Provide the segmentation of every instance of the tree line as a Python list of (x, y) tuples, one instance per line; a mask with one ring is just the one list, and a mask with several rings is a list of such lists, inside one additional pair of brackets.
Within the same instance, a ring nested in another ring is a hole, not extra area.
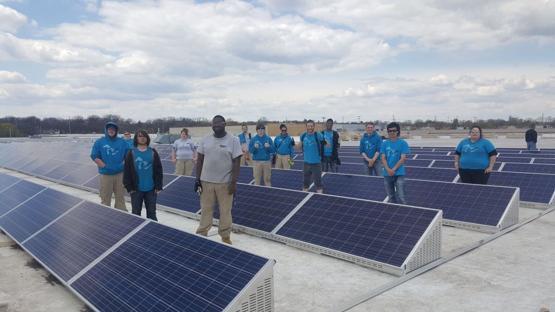
[[(16, 137), (45, 134), (70, 134), (74, 133), (83, 134), (102, 133), (106, 122), (113, 121), (119, 125), (121, 132), (126, 131), (134, 132), (139, 129), (143, 129), (151, 133), (168, 132), (169, 128), (184, 127), (209, 126), (211, 120), (204, 118), (170, 117), (160, 118), (144, 121), (136, 121), (116, 115), (106, 115), (102, 116), (92, 115), (85, 118), (80, 116), (66, 119), (49, 117), (39, 118), (35, 116), (23, 117), (14, 117), (10, 116), (0, 118), (0, 137)], [(474, 124), (490, 129), (505, 128), (511, 126), (519, 128), (527, 128), (533, 123), (540, 124), (537, 126), (555, 127), (555, 118), (547, 117), (542, 123), (529, 119), (524, 119), (511, 116), (507, 119), (490, 119), (473, 121), (454, 119), (450, 121), (425, 120), (405, 121), (401, 122), (403, 128), (419, 129), (426, 127), (437, 129), (456, 129), (462, 127), (467, 128)], [(257, 121), (252, 121), (247, 123), (263, 122), (265, 123), (281, 121), (271, 121), (263, 117)], [(236, 125), (240, 122), (227, 119), (227, 125)], [(287, 121), (290, 123), (305, 122), (305, 120)], [(377, 124), (386, 124), (388, 121), (376, 121)]]

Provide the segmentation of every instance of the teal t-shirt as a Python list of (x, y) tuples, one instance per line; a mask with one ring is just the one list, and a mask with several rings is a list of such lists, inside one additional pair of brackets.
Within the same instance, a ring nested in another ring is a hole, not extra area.
[(325, 130), (327, 131), (323, 131), (323, 136), (325, 140), (328, 144), (324, 145), (324, 156), (326, 156), (328, 157), (332, 155), (333, 149), (333, 131), (329, 131)]
[(468, 138), (461, 141), (457, 146), (456, 151), (460, 156), (460, 169), (486, 169), (489, 164), (489, 154), (496, 150), (492, 143), (488, 140), (483, 138), (475, 142), (473, 142)]
[[(321, 144), (322, 144), (323, 138), (321, 134), (316, 132), (312, 134), (309, 134), (305, 132), (305, 133), (301, 135), (303, 147), (304, 162), (308, 164), (317, 164), (321, 163), (321, 158), (319, 149)], [(316, 137), (317, 135), (319, 144), (316, 141)]]
[[(392, 141), (388, 139), (382, 142), (380, 149), (380, 157), (386, 156), (387, 162), (389, 168), (393, 168), (397, 162), (401, 159), (401, 155), (404, 154), (406, 155), (410, 153), (410, 150), (408, 144), (405, 140), (401, 139), (397, 139), (396, 141)], [(406, 174), (404, 165), (401, 165), (396, 171), (394, 175), (397, 176), (403, 176)], [(383, 176), (389, 176), (384, 166), (383, 170)]]
[(133, 149), (134, 162), (137, 175), (138, 179), (138, 190), (144, 192), (148, 192), (154, 190), (153, 169), (153, 150), (149, 147), (143, 152), (136, 148)]

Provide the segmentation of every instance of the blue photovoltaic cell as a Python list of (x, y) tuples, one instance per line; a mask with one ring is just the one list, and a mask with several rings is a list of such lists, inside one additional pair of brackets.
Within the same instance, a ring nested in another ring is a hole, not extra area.
[(298, 170), (291, 170), (273, 169), (272, 172), (271, 182), (273, 187), (277, 187), (282, 188), (294, 190), (303, 190), (303, 172)]
[(416, 159), (408, 159), (405, 161), (405, 165), (409, 166), (420, 167), (427, 167), (431, 164), (432, 160)]
[(533, 162), (533, 163), (538, 164), (555, 164), (555, 159), (543, 158), (535, 158)]
[[(2, 174), (0, 172), (0, 192), (4, 190), (6, 188), (12, 185), (21, 179), (14, 177), (10, 175)], [(1, 216), (1, 212), (0, 214)]]
[(521, 163), (530, 163), (530, 162), (532, 158), (528, 157), (508, 157), (500, 156), (497, 158), (497, 162), (502, 162)]
[(158, 194), (157, 203), (168, 207), (193, 213), (195, 213), (200, 210), (200, 196), (194, 192), (194, 188), (195, 178), (182, 176)]
[(175, 165), (172, 161), (168, 160), (161, 160), (162, 165), (163, 169), (163, 173), (168, 174), (174, 174), (176, 166)]
[(15, 207), (39, 192), (45, 188), (45, 187), (23, 180), (0, 193), (0, 217), (2, 216)]
[(338, 172), (340, 173), (353, 174), (359, 174), (363, 175), (367, 174), (367, 166), (361, 163), (354, 164), (346, 163), (342, 163), (338, 168)]
[(84, 166), (76, 163), (63, 163), (63, 164), (44, 174), (44, 176), (45, 176), (52, 179), (59, 180), (63, 177), (72, 172)]
[(38, 167), (31, 170), (30, 173), (34, 175), (39, 175), (43, 176), (47, 173), (54, 169), (63, 164), (64, 163), (58, 160), (51, 159), (45, 163)]
[(96, 265), (71, 285), (79, 294), (85, 298), (100, 311), (223, 311), (239, 293), (269, 260), (212, 241), (151, 222)]
[(292, 169), (299, 170), (303, 170), (304, 168), (304, 161), (303, 163), (302, 158), (298, 159), (297, 158), (294, 162), (292, 167), (290, 168)]
[(253, 171), (252, 167), (242, 166), (240, 169), (238, 180), (239, 183), (249, 183), (254, 180), (253, 175)]
[(420, 154), (416, 157), (416, 159), (421, 160), (454, 160), (454, 156), (433, 155), (428, 155)]
[(363, 163), (363, 157), (359, 155), (359, 156), (352, 157), (346, 156), (341, 156), (343, 155), (339, 156), (339, 157), (342, 163), (357, 163), (355, 164)]
[[(60, 179), (65, 182), (76, 185), (82, 185), (86, 182), (90, 180), (98, 175), (98, 167), (94, 165), (83, 165), (75, 170), (70, 172)], [(95, 179), (98, 181), (98, 178)]]
[(520, 200), (523, 201), (548, 204), (552, 198), (555, 188), (555, 175), (549, 174), (538, 174), (511, 172), (492, 172), (487, 183), (494, 185), (518, 187), (520, 188)]
[(502, 153), (501, 156), (514, 157), (522, 157), (541, 158), (549, 158), (553, 159), (555, 158), (555, 154), (544, 153), (538, 152), (524, 152), (520, 153)]
[(443, 212), (443, 218), (446, 219), (486, 225), (497, 226), (516, 190), (515, 188), (457, 183), (451, 183), (428, 181), (419, 181), (407, 179), (405, 183), (407, 204), (429, 208), (441, 209)]
[(438, 213), (437, 210), (414, 208), (397, 205), (315, 194), (302, 207), (276, 234), (380, 262), (396, 266), (401, 266)]
[(437, 181), (452, 182), (458, 174), (456, 170), (452, 169), (452, 170), (448, 169), (438, 168), (429, 168), (415, 167), (405, 166), (406, 174), (406, 178)]
[(20, 243), (58, 217), (81, 201), (81, 199), (50, 189), (46, 190), (0, 218), (0, 226), (16, 240)]
[[(271, 232), (308, 194), (305, 192), (285, 190), (251, 185), (239, 184), (237, 188), (237, 192), (234, 199), (234, 204), (232, 212), (233, 216), (233, 223), (267, 232)], [(216, 208), (214, 212), (215, 218), (219, 218), (219, 212)]]
[(387, 195), (385, 191), (384, 180), (380, 177), (347, 175), (343, 174), (327, 174), (323, 176), (324, 193), (328, 194), (380, 201), (383, 201)]
[(145, 220), (132, 215), (89, 202), (85, 202), (80, 205), (39, 233), (24, 244), (27, 250), (65, 281), (67, 281), (110, 248)]
[(503, 172), (510, 171), (515, 172), (536, 173), (551, 174), (555, 174), (555, 165), (549, 164), (528, 164), (510, 163), (506, 163), (502, 170)]
[(178, 177), (177, 175), (169, 174), (163, 174), (163, 185), (164, 189), (166, 187), (168, 183), (172, 182), (175, 178), (179, 178)]
[[(432, 168), (443, 168), (454, 169), (454, 161), (449, 161), (437, 160), (433, 163)], [(494, 170), (498, 170), (501, 165), (501, 161), (500, 163), (499, 161), (494, 164)]]

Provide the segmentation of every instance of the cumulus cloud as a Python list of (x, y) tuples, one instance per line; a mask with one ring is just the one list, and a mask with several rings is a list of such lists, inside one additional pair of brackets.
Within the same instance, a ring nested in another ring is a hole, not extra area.
[(21, 83), (26, 81), (26, 80), (25, 76), (18, 72), (5, 71), (1, 70), (0, 71), (0, 83)]
[(26, 16), (13, 9), (6, 6), (0, 4), (0, 32), (5, 32), (14, 33), (22, 26), (26, 24), (28, 20)]

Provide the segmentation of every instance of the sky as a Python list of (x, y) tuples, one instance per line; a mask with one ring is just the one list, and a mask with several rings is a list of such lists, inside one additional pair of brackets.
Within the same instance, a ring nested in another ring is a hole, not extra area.
[(136, 120), (170, 117), (209, 118), (217, 114), (236, 120), (292, 120), (332, 118), (339, 121), (378, 120), (459, 119), (555, 116), (555, 0), (354, 0), (314, 1), (292, 0), (203, 1), (0, 0), (0, 116), (68, 117), (113, 114)]

